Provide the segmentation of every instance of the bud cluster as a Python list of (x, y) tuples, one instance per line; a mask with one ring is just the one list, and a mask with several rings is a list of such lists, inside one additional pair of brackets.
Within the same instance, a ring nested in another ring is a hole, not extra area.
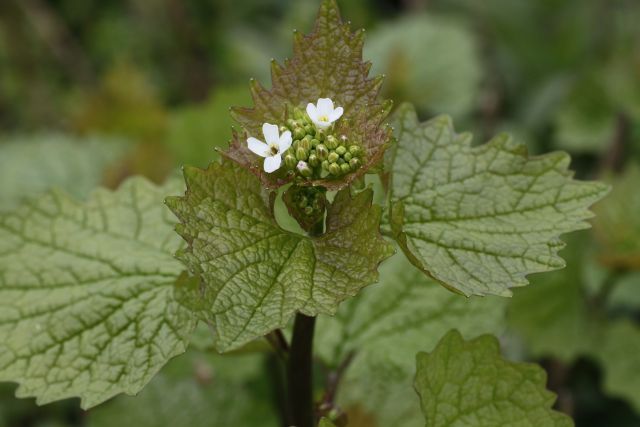
[(293, 198), (293, 202), (298, 210), (308, 216), (317, 215), (323, 213), (325, 202), (325, 194), (312, 187), (303, 187), (301, 191), (297, 192)]
[(316, 225), (324, 219), (327, 201), (326, 198), (326, 191), (323, 187), (315, 186), (301, 186), (293, 184), (283, 195), (283, 199), (288, 210), (292, 216), (304, 230), (309, 231)]
[(337, 136), (331, 133), (331, 129), (317, 129), (305, 112), (299, 110), (295, 110), (292, 118), (287, 119), (286, 126), (281, 126), (280, 131), (291, 131), (293, 142), (291, 147), (284, 156), (285, 169), (293, 171), (301, 177), (315, 179), (329, 177), (339, 177), (354, 171), (362, 165), (363, 159), (363, 149), (356, 143), (350, 142), (345, 135)]

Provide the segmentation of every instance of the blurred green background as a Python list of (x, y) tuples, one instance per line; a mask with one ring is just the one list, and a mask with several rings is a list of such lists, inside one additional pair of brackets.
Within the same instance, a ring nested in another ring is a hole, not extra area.
[[(640, 0), (341, 0), (342, 15), (367, 31), (365, 57), (374, 63), (372, 72), (387, 74), (383, 96), (414, 103), (423, 119), (439, 114), (453, 115), (458, 130), (471, 130), (479, 143), (504, 130), (512, 133), (535, 154), (557, 149), (571, 152), (577, 177), (613, 181), (614, 192), (596, 207), (595, 229), (577, 234), (563, 254), (570, 266), (561, 272), (532, 277), (532, 286), (516, 291), (508, 309), (502, 341), (509, 357), (541, 362), (549, 374), (549, 387), (560, 395), (556, 407), (574, 416), (577, 426), (640, 426), (640, 97)], [(248, 78), (253, 77), (268, 85), (270, 57), (281, 60), (291, 54), (291, 29), (310, 30), (318, 5), (318, 0), (0, 0), (0, 213), (56, 185), (82, 199), (95, 185), (115, 186), (131, 174), (142, 174), (159, 183), (183, 164), (205, 166), (216, 157), (214, 147), (224, 147), (231, 134), (230, 105), (250, 105)], [(223, 372), (217, 379), (250, 401), (257, 395), (267, 396), (266, 404), (249, 404), (216, 425), (248, 425), (247, 415), (268, 414), (274, 399), (253, 374), (265, 362), (251, 360), (237, 377), (225, 374), (228, 361), (194, 353), (155, 381), (192, 397), (186, 410), (181, 400), (165, 408), (167, 416), (185, 412), (173, 425), (212, 425), (205, 412), (226, 402), (209, 403), (207, 372)], [(84, 414), (73, 400), (39, 408), (30, 400), (13, 399), (13, 385), (0, 384), (0, 427), (35, 426), (126, 425), (97, 410)], [(162, 413), (138, 413), (128, 425), (159, 426), (167, 419)], [(113, 401), (111, 414), (133, 411), (127, 398)], [(377, 425), (367, 415), (358, 414), (358, 426)], [(142, 396), (149, 403), (160, 397), (152, 389)]]

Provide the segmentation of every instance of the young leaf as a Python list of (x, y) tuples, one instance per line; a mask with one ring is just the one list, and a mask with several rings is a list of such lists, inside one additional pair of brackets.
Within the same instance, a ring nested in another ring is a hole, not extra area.
[(498, 341), (492, 336), (487, 335), (465, 342), (459, 332), (454, 330), (446, 335), (431, 353), (418, 353), (415, 386), (421, 400), (422, 407), (428, 426), (435, 427), (458, 425), (471, 425), (479, 427), (512, 426), (521, 427), (573, 426), (571, 419), (565, 415), (551, 409), (556, 396), (545, 389), (546, 375), (543, 369), (534, 364), (509, 362), (500, 357)]
[(585, 220), (593, 216), (586, 208), (606, 194), (608, 187), (599, 183), (575, 181), (568, 170), (569, 156), (559, 152), (529, 158), (525, 146), (514, 142), (509, 136), (501, 135), (481, 146), (472, 147), (470, 134), (456, 134), (450, 119), (443, 115), (420, 125), (413, 107), (403, 106), (398, 114), (397, 132), (398, 144), (388, 161), (392, 170), (390, 220), (392, 232), (411, 262), (450, 289), (466, 295), (511, 295), (510, 287), (527, 285), (526, 274), (562, 268), (565, 262), (556, 254), (565, 245), (558, 237), (563, 233), (589, 227)]
[(162, 204), (163, 196), (180, 188), (178, 183), (158, 188), (140, 177), (125, 182), (116, 192), (101, 190), (94, 192), (86, 203), (81, 204), (58, 192), (52, 192), (12, 213), (0, 216), (0, 381), (14, 381), (20, 384), (16, 394), (20, 397), (35, 397), (40, 404), (71, 397), (80, 397), (82, 408), (92, 407), (119, 393), (136, 394), (170, 358), (184, 352), (195, 322), (190, 312), (173, 300), (173, 284), (184, 267), (172, 256), (181, 243), (173, 231), (171, 214)]
[(185, 303), (200, 312), (201, 316), (216, 329), (215, 346), (220, 352), (236, 348), (277, 328), (284, 327), (296, 311), (312, 316), (322, 313), (333, 314), (342, 300), (354, 295), (362, 288), (376, 281), (378, 264), (393, 253), (393, 249), (379, 234), (380, 207), (372, 205), (372, 191), (363, 191), (352, 199), (348, 189), (338, 193), (328, 209), (326, 234), (317, 238), (310, 238), (285, 231), (279, 227), (273, 216), (273, 197), (263, 189), (258, 179), (233, 162), (226, 161), (222, 163), (212, 163), (208, 169), (186, 168), (184, 174), (187, 185), (186, 196), (167, 199), (168, 204), (181, 221), (177, 229), (189, 246), (177, 253), (195, 279), (189, 288), (193, 291), (183, 299)]
[(254, 108), (233, 108), (232, 115), (241, 124), (245, 131), (235, 133), (229, 151), (222, 154), (248, 168), (260, 178), (265, 186), (273, 188), (283, 185), (288, 180), (283, 174), (266, 174), (258, 162), (258, 158), (248, 150), (246, 140), (248, 136), (258, 137), (262, 135), (261, 127), (265, 122), (282, 125), (292, 107), (305, 108), (308, 102), (314, 103), (320, 98), (330, 98), (339, 106), (344, 107), (344, 115), (337, 125), (336, 134), (347, 136), (349, 140), (361, 143), (365, 153), (365, 164), (356, 171), (339, 180), (321, 179), (312, 183), (333, 189), (342, 188), (380, 162), (391, 137), (391, 129), (381, 124), (390, 112), (391, 103), (381, 103), (378, 98), (382, 77), (368, 78), (371, 64), (362, 60), (364, 32), (351, 33), (348, 24), (343, 23), (335, 0), (324, 0), (321, 4), (313, 32), (305, 36), (297, 32), (294, 33), (293, 57), (282, 65), (272, 60), (272, 88), (268, 90), (254, 80), (251, 81), (251, 90), (254, 103)]
[(376, 419), (378, 425), (388, 427), (410, 427), (424, 425), (418, 401), (411, 386), (415, 371), (414, 356), (419, 350), (431, 350), (443, 335), (452, 328), (459, 328), (467, 338), (486, 333), (500, 333), (504, 330), (505, 299), (494, 297), (467, 299), (447, 291), (424, 275), (407, 261), (403, 254), (397, 254), (383, 264), (380, 269), (380, 283), (365, 289), (358, 297), (344, 302), (334, 317), (320, 316), (318, 320), (316, 340), (316, 350), (324, 361), (333, 366), (338, 366), (349, 358), (350, 353), (354, 355), (340, 384), (337, 403), (343, 408), (351, 408), (355, 405), (363, 405), (363, 409)]

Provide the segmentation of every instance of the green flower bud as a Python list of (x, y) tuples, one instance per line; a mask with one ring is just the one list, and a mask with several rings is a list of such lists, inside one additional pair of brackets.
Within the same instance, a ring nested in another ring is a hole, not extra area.
[(343, 163), (340, 167), (343, 173), (349, 173), (351, 170), (350, 165), (347, 163)]
[(297, 159), (291, 154), (287, 154), (285, 157), (285, 164), (288, 169), (292, 169), (296, 166), (297, 162)]
[(279, 128), (279, 132), (282, 133), (283, 133), (289, 130), (286, 126), (280, 126)]
[(339, 156), (336, 152), (330, 152), (327, 159), (330, 163), (334, 163), (337, 162), (340, 157)]
[(342, 156), (345, 161), (348, 162), (352, 159), (352, 155), (348, 152), (346, 153)]
[(329, 152), (325, 145), (324, 144), (320, 144), (315, 147), (316, 149), (316, 154), (320, 160), (325, 160), (328, 158)]
[(328, 160), (323, 160), (321, 164), (323, 170), (327, 171), (328, 173), (330, 166), (330, 162), (329, 164)]
[(307, 163), (303, 161), (299, 161), (296, 167), (301, 175), (305, 177), (309, 177), (311, 176), (313, 172), (312, 171)]
[(308, 151), (301, 147), (297, 147), (299, 148), (296, 151), (296, 156), (297, 160), (302, 161), (306, 161), (308, 156)]
[(299, 140), (303, 139), (306, 134), (304, 128), (298, 127), (296, 127), (293, 132), (293, 135), (294, 139), (298, 139)]
[(320, 141), (319, 140), (314, 138), (314, 139), (311, 140), (311, 144), (313, 148), (317, 147), (320, 143)]
[(343, 165), (342, 164), (346, 163), (344, 159), (342, 158), (338, 158), (337, 162), (335, 162), (339, 165)]
[(315, 135), (315, 128), (308, 124), (304, 126), (304, 128), (306, 133), (311, 135)]
[(349, 162), (349, 164), (352, 170), (355, 170), (359, 168), (360, 166), (360, 160), (357, 158), (352, 158)]
[(335, 163), (331, 163), (329, 166), (329, 170), (330, 174), (337, 176), (340, 175), (341, 171), (341, 169), (339, 165)]
[(347, 151), (347, 150), (344, 146), (340, 146), (336, 148), (335, 152), (341, 156), (343, 156)]
[(295, 121), (292, 119), (288, 119), (286, 122), (286, 124), (289, 129), (290, 130), (295, 129), (297, 126), (296, 121)]
[(310, 154), (309, 158), (308, 159), (308, 163), (313, 167), (317, 167), (321, 163), (319, 159), (316, 154)]
[(359, 156), (359, 155), (361, 151), (359, 146), (355, 145), (351, 145), (349, 148), (349, 152), (355, 157)]
[(317, 129), (316, 132), (315, 137), (321, 142), (325, 140), (326, 136), (325, 130), (323, 129)]
[(299, 146), (300, 147), (304, 149), (305, 151), (309, 151), (311, 148), (311, 144), (310, 140), (305, 137), (305, 138), (300, 141)]
[(333, 150), (337, 148), (339, 144), (338, 145), (338, 141), (336, 137), (332, 135), (330, 135), (326, 137), (326, 143), (325, 143), (328, 149)]

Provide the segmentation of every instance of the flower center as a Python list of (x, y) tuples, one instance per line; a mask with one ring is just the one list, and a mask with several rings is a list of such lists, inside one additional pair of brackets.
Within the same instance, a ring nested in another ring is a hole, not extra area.
[(279, 150), (279, 148), (278, 144), (269, 144), (269, 148), (267, 154), (271, 156), (277, 155)]
[(320, 120), (318, 121), (325, 122), (329, 122), (329, 117), (325, 115), (323, 115), (318, 118)]

